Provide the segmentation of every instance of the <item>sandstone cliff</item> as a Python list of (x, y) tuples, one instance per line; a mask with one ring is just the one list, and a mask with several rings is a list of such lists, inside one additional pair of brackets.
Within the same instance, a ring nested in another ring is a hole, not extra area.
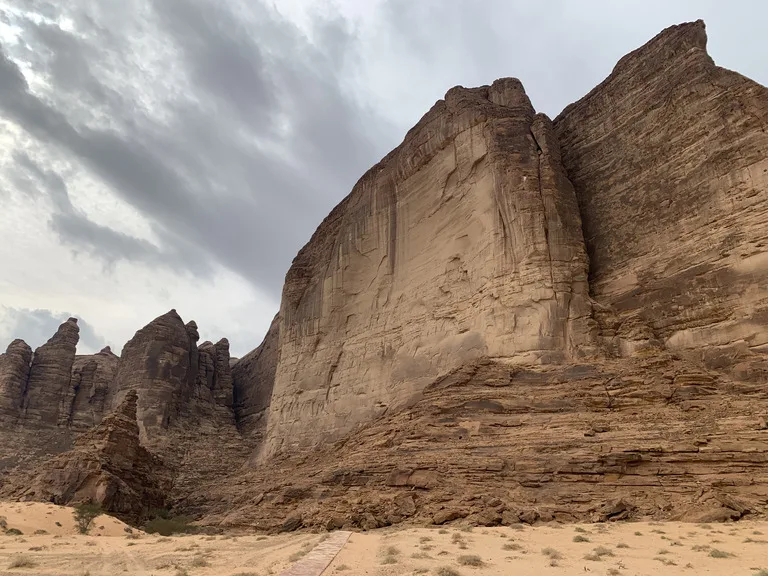
[(518, 79), (503, 79), (478, 89), (452, 88), (407, 135), (403, 143), (363, 177), (350, 194), (322, 224), (296, 258), (287, 275), (279, 319), (279, 355), (267, 425), (266, 454), (338, 438), (371, 419), (411, 403), (435, 376), (484, 355), (519, 363), (562, 361), (590, 353), (594, 338), (587, 282), (588, 265), (574, 190), (561, 167), (559, 146), (548, 117), (536, 114)]
[[(461, 518), (481, 524), (583, 519), (602, 520), (640, 516), (700, 520), (735, 519), (768, 511), (768, 337), (768, 157), (766, 89), (711, 62), (702, 22), (672, 27), (619, 62), (607, 80), (553, 121), (535, 112), (519, 81), (505, 78), (483, 88), (452, 88), (405, 137), (404, 142), (365, 175), (298, 254), (287, 274), (281, 307), (262, 345), (234, 363), (226, 340), (199, 344), (198, 327), (171, 310), (137, 332), (118, 359), (108, 352), (76, 358), (77, 324), (71, 319), (36, 354), (16, 340), (0, 358), (0, 473), (17, 465), (28, 468), (71, 446), (72, 435), (98, 422), (102, 413), (124, 400), (119, 427), (131, 454), (139, 454), (138, 437), (163, 460), (161, 479), (119, 465), (107, 468), (100, 453), (119, 453), (119, 442), (100, 443), (115, 417), (82, 436), (74, 451), (37, 475), (28, 497), (70, 498), (102, 486), (118, 486), (119, 501), (135, 502), (144, 481), (150, 486), (149, 500), (160, 501), (155, 489), (161, 485), (165, 500), (216, 525), (273, 528), (307, 526), (368, 528), (404, 521), (442, 523)], [(0, 493), (20, 496), (28, 488), (14, 476), (0, 477)]]
[(554, 121), (567, 173), (576, 188), (590, 260), (591, 296), (611, 309), (611, 330), (616, 332), (615, 348), (624, 355), (650, 342), (686, 353), (710, 367), (732, 369), (737, 378), (768, 382), (768, 148), (768, 89), (736, 73), (717, 67), (706, 52), (706, 35), (703, 21), (672, 27), (620, 61), (608, 78), (585, 97), (568, 108)]

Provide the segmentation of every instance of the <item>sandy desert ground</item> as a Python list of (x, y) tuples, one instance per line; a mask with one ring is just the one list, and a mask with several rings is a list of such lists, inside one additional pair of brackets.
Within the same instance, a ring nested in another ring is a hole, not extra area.
[[(458, 527), (396, 528), (354, 534), (323, 574), (338, 576), (368, 575), (387, 576), (418, 574), (441, 576), (550, 575), (554, 576), (583, 575), (633, 576), (667, 574), (750, 576), (768, 576), (768, 521), (727, 524), (627, 523), (596, 525), (557, 525), (462, 529)], [(71, 509), (42, 503), (0, 503), (0, 518), (4, 518), (7, 532), (0, 535), (0, 575), (113, 576), (117, 573), (165, 576), (246, 576), (279, 575), (326, 537), (320, 534), (184, 536), (162, 537), (127, 530), (127, 525), (105, 515), (95, 520), (91, 535), (77, 535)]]

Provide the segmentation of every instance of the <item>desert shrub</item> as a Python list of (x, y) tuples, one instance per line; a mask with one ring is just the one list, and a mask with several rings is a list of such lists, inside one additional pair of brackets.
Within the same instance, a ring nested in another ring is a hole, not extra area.
[(761, 569), (752, 576), (768, 576), (768, 569)]
[(616, 545), (616, 548), (621, 549), (625, 549), (630, 548), (628, 544), (621, 542)]
[(592, 551), (596, 554), (601, 557), (606, 556), (614, 556), (614, 554), (612, 550), (611, 549), (604, 546), (598, 546)]
[(349, 569), (349, 566), (345, 564), (342, 564), (336, 567), (336, 571), (345, 571)]
[(455, 569), (451, 567), (444, 567), (446, 566), (438, 568), (436, 572), (437, 576), (461, 576), (461, 573)]
[(209, 562), (208, 561), (205, 557), (201, 556), (196, 556), (191, 562), (191, 566), (194, 567), (205, 567), (209, 566)]
[(523, 549), (523, 548), (520, 544), (516, 543), (507, 543), (502, 546), (502, 550), (519, 551)]
[(594, 553), (590, 553), (584, 556), (585, 561), (586, 560), (593, 561), (601, 561), (601, 557), (598, 555)]
[(446, 529), (442, 528), (443, 529), (439, 529), (438, 532), (440, 534), (447, 534), (450, 532)]
[(585, 529), (581, 527), (578, 526), (574, 528), (574, 531), (578, 533), (585, 533), (589, 532)]
[(37, 529), (39, 530), (35, 530), (33, 534), (36, 535), (47, 535), (48, 533), (46, 530), (42, 529)]
[(477, 567), (480, 567), (484, 565), (483, 560), (477, 555), (462, 555), (457, 558), (457, 562), (461, 565)]
[(10, 528), (5, 531), (5, 534), (9, 536), (19, 536), (24, 534), (21, 530), (14, 528)]
[(304, 557), (307, 553), (307, 551), (303, 550), (299, 550), (299, 551), (292, 553), (288, 558), (290, 562), (295, 562)]
[(658, 556), (654, 558), (655, 561), (659, 561), (661, 563), (666, 566), (675, 566), (677, 565), (673, 560)]
[(573, 537), (573, 542), (579, 543), (590, 542), (589, 538), (586, 537), (582, 535), (578, 535)]
[(165, 518), (158, 516), (153, 518), (145, 523), (144, 529), (147, 533), (156, 534), (163, 536), (170, 536), (176, 534), (180, 534), (193, 533), (197, 532), (197, 528), (189, 523), (193, 520), (186, 516), (181, 515), (179, 516)]
[(709, 552), (709, 556), (713, 558), (727, 558), (731, 556), (731, 554), (717, 549), (713, 549)]
[(36, 562), (33, 561), (30, 557), (23, 555), (18, 555), (13, 557), (8, 567), (9, 569), (20, 568), (30, 568), (36, 566)]
[(559, 551), (551, 547), (547, 547), (541, 550), (542, 554), (550, 558), (555, 560), (562, 559), (562, 555)]
[(99, 504), (89, 502), (77, 505), (73, 513), (78, 531), (82, 534), (87, 534), (95, 518), (102, 514), (102, 510)]

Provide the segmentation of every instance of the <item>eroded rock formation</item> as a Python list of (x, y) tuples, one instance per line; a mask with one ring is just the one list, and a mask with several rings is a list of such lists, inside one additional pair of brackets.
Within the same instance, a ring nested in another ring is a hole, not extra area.
[(172, 310), (160, 316), (138, 331), (124, 347), (119, 361), (115, 382), (118, 398), (131, 389), (139, 392), (138, 421), (144, 438), (151, 442), (163, 436), (165, 430), (185, 416), (189, 419), (220, 416), (234, 424), (234, 414), (232, 406), (232, 381), (229, 363), (229, 344), (225, 339), (214, 345), (209, 342), (197, 347), (199, 336), (196, 324), (192, 321), (185, 325), (176, 311)]
[(100, 504), (106, 511), (134, 520), (142, 518), (150, 509), (164, 507), (171, 485), (171, 476), (161, 460), (141, 446), (139, 438), (139, 428), (136, 420), (138, 395), (136, 391), (130, 391), (115, 411), (104, 418), (101, 423), (78, 438), (73, 449), (58, 456), (43, 465), (41, 471), (22, 484), (27, 486), (10, 493), (20, 499), (49, 501), (59, 504), (65, 504), (90, 501)]
[(22, 419), (33, 423), (47, 425), (58, 425), (65, 424), (69, 416), (67, 402), (70, 398), (70, 386), (71, 374), (79, 338), (79, 329), (76, 318), (69, 318), (46, 343), (36, 349), (33, 357), (22, 405)]
[(729, 368), (739, 378), (765, 383), (768, 378), (768, 133), (768, 89), (736, 73), (717, 67), (707, 53), (704, 23), (700, 21), (669, 28), (642, 47), (622, 58), (608, 78), (585, 97), (565, 109), (555, 122), (567, 172), (576, 189), (589, 253), (592, 297), (612, 309), (609, 331), (616, 332), (615, 347), (625, 354), (651, 342), (682, 352), (712, 368)]
[(9, 344), (5, 353), (0, 354), (0, 419), (6, 421), (16, 420), (19, 416), (27, 384), (32, 357), (32, 350), (23, 340), (17, 339)]

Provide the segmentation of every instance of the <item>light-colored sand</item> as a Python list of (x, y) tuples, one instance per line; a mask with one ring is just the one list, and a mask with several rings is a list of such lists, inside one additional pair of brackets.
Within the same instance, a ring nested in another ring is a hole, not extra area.
[[(693, 576), (707, 575), (750, 576), (768, 568), (768, 522), (741, 522), (730, 524), (699, 525), (678, 523), (623, 523), (599, 525), (564, 525), (559, 528), (546, 526), (511, 528), (474, 528), (469, 533), (453, 527), (382, 531), (364, 534), (353, 534), (344, 548), (325, 572), (324, 576), (366, 575), (385, 576), (420, 574), (439, 576), (561, 576), (593, 574), (613, 576), (668, 575), (683, 574)], [(723, 559), (709, 556), (714, 549), (731, 554)], [(595, 553), (595, 549), (604, 554), (598, 559), (589, 560), (584, 557)], [(464, 565), (461, 561), (472, 562), (478, 557), (483, 566)], [(585, 537), (589, 542), (573, 542), (576, 536)], [(552, 556), (559, 556), (552, 566)]]
[[(418, 574), (437, 576), (491, 576), (502, 575), (561, 576), (590, 574), (611, 576), (708, 575), (750, 576), (768, 568), (768, 522), (742, 522), (730, 524), (631, 523), (500, 528), (475, 528), (467, 532), (456, 527), (409, 529), (390, 529), (353, 534), (323, 576), (394, 576)], [(170, 576), (231, 576), (242, 573), (255, 576), (278, 575), (326, 537), (315, 534), (192, 536), (159, 537), (134, 530), (132, 535), (125, 531), (126, 526), (113, 518), (101, 517), (94, 522), (93, 535), (77, 535), (71, 509), (46, 504), (0, 503), (0, 517), (4, 517), (8, 527), (23, 531), (22, 535), (0, 534), (0, 575), (112, 576), (123, 574)], [(30, 560), (32, 566), (10, 568), (20, 557)], [(473, 562), (478, 556), (482, 566), (465, 565), (463, 561)], [(712, 557), (713, 550), (728, 554), (724, 557)], [(604, 555), (586, 558), (597, 550)], [(576, 536), (589, 541), (574, 542)], [(34, 534), (43, 529), (47, 534)]]
[[(0, 503), (0, 518), (5, 517), (7, 528), (22, 530), (22, 535), (6, 535), (0, 530), (0, 575), (113, 576), (119, 574), (169, 576), (230, 576), (235, 574), (278, 575), (328, 536), (317, 534), (288, 534), (276, 536), (242, 535), (207, 536), (193, 535), (167, 537), (145, 534), (137, 530), (130, 534), (125, 531), (126, 525), (113, 518), (102, 516), (94, 521), (92, 533), (86, 536), (77, 534), (71, 508), (38, 503)], [(34, 566), (10, 568), (21, 557), (31, 561)], [(34, 534), (42, 529), (48, 534)]]

